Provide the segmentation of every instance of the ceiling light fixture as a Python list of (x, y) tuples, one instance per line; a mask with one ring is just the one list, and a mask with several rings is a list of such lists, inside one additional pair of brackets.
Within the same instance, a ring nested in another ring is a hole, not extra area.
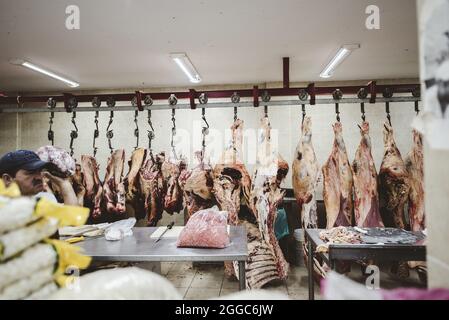
[(185, 53), (171, 53), (170, 56), (173, 60), (179, 67), (187, 76), (188, 77), (190, 82), (194, 83), (198, 83), (201, 82), (201, 77), (188, 57)]
[(79, 86), (79, 83), (76, 82), (63, 77), (36, 65), (31, 63), (30, 62), (18, 59), (17, 59), (9, 61), (11, 62), (11, 63), (16, 65), (20, 65), (29, 69), (33, 70), (50, 77), (63, 82), (67, 84), (71, 87), (74, 88)]
[(345, 45), (340, 48), (335, 55), (326, 66), (320, 74), (321, 79), (322, 78), (328, 78), (332, 76), (334, 71), (338, 65), (340, 65), (352, 52), (353, 51), (359, 48), (360, 48), (360, 44), (352, 44), (350, 45)]

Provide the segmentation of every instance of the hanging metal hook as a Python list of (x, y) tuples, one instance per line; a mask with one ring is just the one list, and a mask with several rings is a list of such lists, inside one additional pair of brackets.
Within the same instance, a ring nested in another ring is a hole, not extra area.
[(360, 104), (362, 116), (361, 117), (364, 123), (366, 119), (365, 112), (364, 102), (361, 102), (361, 106)]
[(391, 117), (390, 113), (389, 102), (385, 102), (385, 106), (387, 115), (387, 119), (389, 123), (390, 127), (392, 125), (391, 122)]
[[(99, 111), (95, 111), (94, 121), (95, 125), (95, 128), (93, 138), (93, 145), (92, 143), (93, 151), (93, 155), (95, 158), (98, 149), (96, 146), (96, 140), (99, 136), (99, 130), (98, 123)], [(92, 106), (95, 108), (99, 108), (101, 105), (101, 99), (98, 97), (94, 97), (92, 101)]]
[[(54, 116), (54, 112), (52, 111), (50, 112), (49, 125), (48, 136), (48, 140), (51, 141), (52, 147), (54, 144), (54, 132), (52, 129), (53, 122)], [(47, 104), (48, 108), (53, 109), (56, 107), (56, 102), (53, 98), (49, 98), (47, 102)]]
[(415, 101), (414, 104), (414, 108), (417, 116), (419, 114), (420, 110), (419, 111), (418, 101)]
[(173, 107), (172, 112), (172, 118), (171, 118), (173, 126), (172, 129), (171, 140), (171, 144), (173, 155), (175, 159), (178, 159), (177, 156), (175, 147), (174, 142), (174, 137), (176, 134), (176, 123), (175, 114), (175, 110)]
[(300, 123), (303, 123), (306, 116), (305, 104), (303, 104), (301, 105), (302, 111), (302, 122)]
[(109, 123), (108, 123), (106, 136), (108, 140), (108, 144), (110, 151), (111, 155), (113, 153), (113, 149), (112, 145), (111, 140), (112, 139), (114, 135), (113, 136), (113, 132), (112, 128), (110, 131), (109, 129), (113, 122), (114, 112), (115, 111), (110, 111), (110, 116)]
[(138, 115), (139, 111), (137, 110), (135, 110), (134, 118), (134, 122), (136, 127), (134, 131), (134, 135), (136, 138), (136, 147), (135, 145), (134, 149), (135, 151), (138, 147), (139, 143), (139, 134), (138, 119)]
[(266, 104), (264, 107), (264, 117), (267, 118), (268, 118), (268, 107)]
[(205, 114), (205, 108), (202, 108), (202, 120), (205, 122), (206, 126), (204, 127), (202, 127), (202, 147), (201, 162), (203, 162), (205, 153), (206, 144), (205, 139), (206, 141), (206, 135), (210, 134), (209, 133), (209, 125), (206, 119)]
[(75, 128), (75, 130), (72, 130), (70, 134), (71, 139), (70, 144), (70, 156), (73, 156), (74, 152), (73, 143), (75, 138), (76, 139), (78, 136), (78, 129), (76, 125), (75, 118), (76, 120), (76, 112), (73, 112), (71, 121)]
[(234, 122), (238, 119), (237, 108), (238, 107), (234, 107)]
[(339, 103), (335, 103), (335, 105), (336, 119), (339, 123), (340, 121), (340, 114), (339, 107)]
[(149, 149), (150, 155), (152, 160), (154, 160), (153, 158), (152, 147), (152, 141), (154, 138), (155, 137), (154, 130), (151, 119), (151, 111), (152, 110), (148, 109), (148, 115), (147, 113), (148, 120), (147, 120), (150, 127), (150, 130), (147, 130), (148, 134), (149, 144)]

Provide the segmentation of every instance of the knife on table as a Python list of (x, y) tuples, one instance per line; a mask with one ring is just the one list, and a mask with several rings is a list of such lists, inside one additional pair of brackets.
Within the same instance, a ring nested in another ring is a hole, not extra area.
[(161, 240), (162, 236), (169, 230), (172, 229), (173, 225), (174, 227), (174, 222), (171, 222), (166, 228), (155, 242), (159, 242), (157, 241)]

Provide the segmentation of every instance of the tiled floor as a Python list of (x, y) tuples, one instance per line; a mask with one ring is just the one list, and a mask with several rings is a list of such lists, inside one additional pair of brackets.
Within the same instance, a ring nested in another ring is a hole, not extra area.
[[(193, 266), (192, 263), (162, 263), (161, 269), (164, 276), (171, 281), (185, 299), (191, 300), (198, 299), (208, 299), (225, 296), (239, 291), (239, 285), (237, 280), (231, 280), (224, 276), (224, 271), (223, 266), (202, 264)], [(275, 291), (283, 293), (294, 299), (308, 299), (307, 282), (307, 272), (305, 268), (301, 267), (292, 267), (288, 281), (280, 281), (263, 288), (271, 291)], [(316, 299), (320, 298), (318, 287), (316, 295)]]
[[(210, 264), (192, 265), (192, 263), (162, 263), (161, 268), (162, 275), (166, 276), (174, 285), (185, 299), (208, 299), (226, 296), (233, 293), (238, 292), (238, 284), (237, 280), (231, 280), (224, 276), (224, 269), (222, 266)], [(284, 293), (292, 299), (303, 300), (308, 300), (308, 292), (307, 271), (305, 267), (300, 267), (291, 265), (289, 276), (287, 280), (269, 284), (263, 289)], [(391, 275), (385, 267), (381, 271), (381, 277), (380, 286), (387, 289), (391, 288), (413, 286), (424, 286), (419, 281), (416, 274), (412, 272), (410, 278), (406, 280), (400, 280)], [(364, 279), (360, 270), (360, 266), (355, 265), (351, 270), (349, 277), (354, 280), (363, 283)], [(321, 299), (319, 286), (315, 284), (315, 299)]]

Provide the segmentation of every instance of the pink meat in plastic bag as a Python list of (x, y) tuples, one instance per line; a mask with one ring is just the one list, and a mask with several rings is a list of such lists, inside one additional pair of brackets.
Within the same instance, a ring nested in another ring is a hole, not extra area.
[(191, 216), (178, 238), (177, 245), (179, 247), (191, 247), (214, 248), (226, 248), (230, 243), (230, 238), (227, 229), (227, 211), (219, 211), (217, 207), (215, 207), (198, 211)]

